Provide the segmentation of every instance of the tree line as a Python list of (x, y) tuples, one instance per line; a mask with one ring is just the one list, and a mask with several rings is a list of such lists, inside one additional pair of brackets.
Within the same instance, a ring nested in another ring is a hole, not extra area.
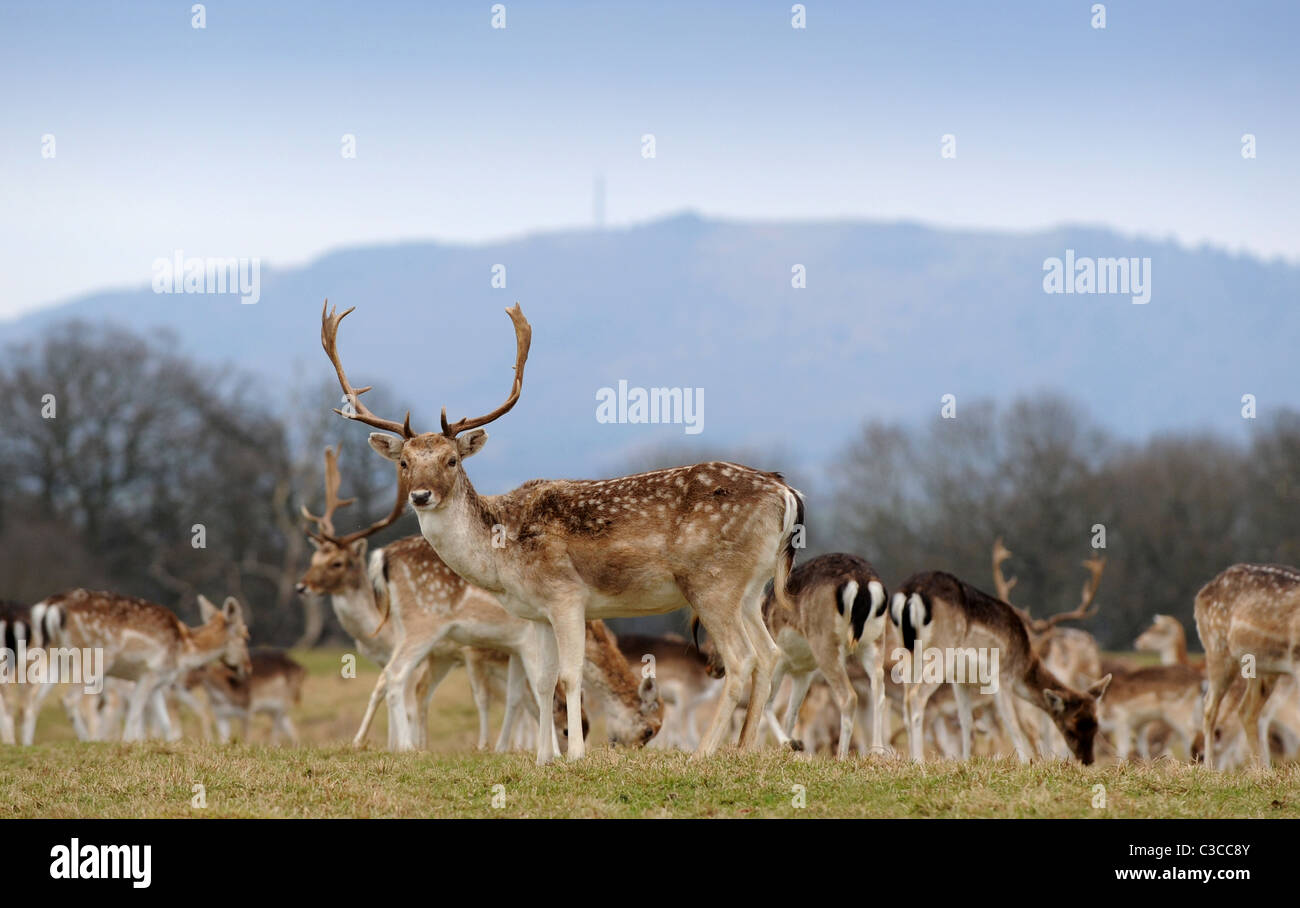
[[(5, 412), (0, 447), (0, 597), (29, 602), (77, 586), (116, 590), (169, 604), (187, 621), (197, 621), (196, 595), (236, 595), (245, 603), (256, 643), (289, 646), (345, 640), (326, 604), (293, 591), (311, 553), (298, 511), (303, 504), (318, 512), (323, 494), (321, 453), (326, 444), (342, 443), (343, 493), (358, 502), (338, 515), (338, 529), (361, 527), (388, 513), (394, 499), (393, 467), (370, 452), (363, 432), (345, 432), (330, 409), (340, 398), (332, 379), (267, 398), (258, 380), (172, 353), (176, 341), (165, 334), (145, 336), (107, 325), (70, 322), (55, 326), (38, 341), (8, 349), (0, 374)], [(694, 441), (649, 450), (606, 471), (608, 475), (717, 458), (785, 472), (809, 497), (806, 558), (824, 551), (851, 551), (872, 560), (891, 587), (918, 569), (945, 569), (989, 590), (991, 542), (1000, 535), (1015, 554), (1006, 570), (1017, 577), (1016, 602), (1039, 616), (1074, 607), (1085, 575), (1079, 564), (1101, 540), (1108, 560), (1096, 617), (1086, 624), (1106, 647), (1126, 650), (1155, 612), (1183, 619), (1193, 640), (1192, 602), (1199, 585), (1236, 560), (1300, 564), (1300, 415), (1290, 412), (1250, 424), (1249, 441), (1235, 442), (1207, 433), (1166, 434), (1137, 443), (1117, 438), (1068, 397), (1040, 393), (1000, 406), (992, 402), (965, 403), (958, 417), (919, 425), (869, 421), (823, 471), (800, 462), (795, 439), (761, 450), (719, 449)], [(372, 547), (419, 531), (410, 513), (372, 540)], [(407, 409), (377, 392), (371, 406), (383, 412)], [(680, 615), (650, 623), (680, 629)]]

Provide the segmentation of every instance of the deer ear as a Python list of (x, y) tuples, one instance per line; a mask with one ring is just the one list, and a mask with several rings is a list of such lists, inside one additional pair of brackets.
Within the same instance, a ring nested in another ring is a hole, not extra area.
[(639, 693), (641, 704), (642, 713), (650, 713), (655, 711), (661, 701), (657, 684), (654, 676), (647, 676), (640, 682)]
[(309, 541), (314, 549), (319, 550), (322, 544), (320, 540), (313, 536), (308, 536)]
[(353, 542), (350, 548), (353, 555), (358, 558), (364, 558), (368, 547), (368, 540), (364, 537)]
[(203, 595), (199, 593), (198, 598), (201, 619), (205, 624), (212, 619), (218, 612), (217, 607)]
[(230, 596), (223, 602), (222, 613), (228, 622), (234, 623), (242, 620), (242, 608), (236, 597)]
[(1049, 689), (1044, 689), (1043, 694), (1044, 698), (1048, 705), (1050, 712), (1058, 715), (1064, 713), (1065, 709), (1065, 701), (1057, 691)]
[(477, 453), (486, 443), (488, 436), (487, 431), (480, 429), (476, 429), (456, 439), (459, 452), (462, 458), (467, 458)]
[(1109, 673), (1088, 688), (1087, 692), (1099, 701), (1107, 690), (1112, 680), (1113, 675)]
[(387, 433), (376, 432), (369, 435), (368, 440), (372, 448), (385, 458), (395, 462), (399, 461), (404, 443), (404, 439)]

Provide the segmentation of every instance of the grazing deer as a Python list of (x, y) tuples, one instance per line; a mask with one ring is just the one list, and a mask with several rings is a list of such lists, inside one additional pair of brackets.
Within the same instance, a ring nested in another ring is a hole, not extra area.
[[(32, 606), (6, 600), (0, 600), (0, 657), (0, 671), (14, 679), (24, 679), (23, 666), (7, 663), (11, 658), (16, 660), (20, 642), (28, 651), (45, 648), (54, 628), (48, 620), (42, 622), (39, 612), (34, 620)], [(17, 709), (22, 722), (21, 741), (24, 746), (30, 746), (33, 741), (36, 719), (48, 685), (28, 682), (14, 685), (17, 689)], [(5, 696), (5, 688), (0, 688), (0, 743), (16, 744), (14, 720), (9, 714)]]
[[(487, 721), (486, 716), (492, 698), (506, 700), (510, 694), (508, 687), (510, 655), (503, 651), (465, 647), (463, 651), (468, 672), (478, 677), (474, 685), (476, 704), (481, 712), (480, 737), (477, 749), (485, 750), (489, 745), (484, 732)], [(508, 738), (508, 748), (514, 750), (536, 750), (536, 736), (542, 728), (535, 713), (536, 700), (525, 678), (523, 695), (518, 700), (527, 710), (515, 721), (513, 730), (502, 730)], [(567, 725), (567, 717), (563, 700), (557, 692), (553, 699), (553, 722), (557, 728)], [(588, 716), (583, 712), (583, 734), (586, 739), (589, 729)]]
[[(794, 535), (803, 518), (803, 499), (778, 475), (730, 463), (714, 462), (598, 481), (533, 480), (504, 495), (479, 496), (463, 468), (463, 461), (482, 449), (488, 437), (481, 427), (507, 414), (519, 399), (532, 330), (517, 304), (508, 311), (516, 332), (515, 376), (506, 402), (484, 416), (449, 423), (443, 408), (440, 433), (415, 433), (409, 424), (379, 418), (366, 407), (345, 375), (336, 344), (341, 315), (322, 310), (322, 343), (349, 404), (337, 413), (383, 431), (369, 435), (372, 448), (398, 465), (400, 490), (406, 490), (425, 538), (455, 573), (496, 596), (509, 613), (547, 626), (545, 673), (534, 685), (541, 715), (557, 679), (566, 692), (570, 737), (568, 757), (579, 760), (586, 752), (579, 734), (585, 625), (588, 619), (668, 613), (689, 605), (706, 627), (727, 668), (718, 710), (696, 753), (702, 756), (717, 750), (748, 681), (753, 687), (740, 737), (741, 747), (754, 748), (779, 651), (761, 619), (763, 586), (774, 577), (778, 602), (791, 608), (785, 589), (794, 554)], [(554, 756), (546, 735), (541, 735), (536, 761), (542, 765)]]
[[(1077, 689), (1086, 688), (1104, 674), (1101, 654), (1095, 638), (1085, 630), (1060, 626), (1063, 622), (1091, 617), (1096, 611), (1095, 598), (1105, 566), (1105, 558), (1095, 555), (1083, 563), (1089, 575), (1082, 592), (1079, 606), (1070, 611), (1056, 614), (1044, 619), (1035, 619), (1012, 602), (1010, 595), (1019, 578), (1004, 576), (1003, 563), (1013, 555), (999, 536), (994, 543), (992, 554), (992, 568), (996, 597), (1012, 606), (1025, 622), (1033, 648), (1048, 669), (1056, 676)], [(1049, 716), (1039, 712), (1038, 746), (1044, 755), (1068, 757), (1069, 751), (1064, 742), (1055, 732)], [(1018, 714), (1024, 713), (1019, 700), (1016, 704)]]
[(173, 737), (172, 725), (163, 699), (166, 689), (185, 673), (218, 659), (245, 676), (249, 672), (248, 633), (239, 601), (229, 596), (220, 609), (200, 594), (198, 598), (203, 625), (193, 628), (182, 623), (171, 610), (149, 601), (114, 593), (78, 589), (47, 598), (33, 607), (33, 616), (41, 615), (51, 630), (51, 643), (84, 651), (98, 649), (104, 651), (103, 666), (107, 675), (136, 682), (129, 697), (123, 741), (138, 741), (145, 737), (145, 711), (148, 707), (165, 737)]
[[(380, 601), (388, 605), (399, 628), (397, 645), (384, 673), (391, 718), (399, 723), (399, 747), (410, 739), (406, 724), (414, 694), (411, 688), (415, 668), (432, 658), (430, 684), (434, 689), (458, 659), (462, 646), (504, 651), (512, 657), (507, 688), (506, 713), (497, 749), (502, 751), (517, 714), (526, 681), (533, 692), (539, 715), (546, 716), (549, 732), (553, 686), (544, 698), (535, 694), (546, 675), (549, 649), (540, 624), (511, 615), (492, 596), (452, 571), (422, 537), (407, 537), (380, 550), (372, 564), (372, 582)], [(611, 633), (597, 620), (585, 625), (582, 676), (593, 694), (592, 701), (605, 716), (608, 736), (614, 744), (641, 746), (659, 731), (663, 705), (653, 678), (638, 679), (624, 660)], [(579, 723), (570, 722), (571, 733), (581, 733)]]
[(696, 719), (699, 708), (715, 699), (721, 686), (722, 670), (708, 656), (684, 637), (670, 633), (657, 636), (624, 633), (617, 635), (617, 643), (627, 662), (634, 669), (645, 670), (646, 665), (653, 665), (653, 671), (664, 705), (664, 713), (661, 731), (652, 742), (652, 746), (694, 751), (700, 740)]
[[(1067, 685), (1046, 668), (1032, 646), (1024, 620), (1011, 606), (944, 572), (926, 572), (911, 576), (893, 596), (890, 617), (902, 632), (903, 645), (916, 661), (924, 649), (935, 647), (957, 655), (982, 649), (997, 651), (999, 670), (994, 702), (1001, 723), (1011, 736), (1020, 761), (1029, 762), (1030, 753), (1010, 699), (1013, 693), (1047, 713), (1063, 735), (1074, 756), (1086, 765), (1093, 762), (1093, 746), (1097, 728), (1097, 704), (1112, 679), (1108, 675), (1081, 692)], [(912, 759), (923, 761), (923, 724), (925, 704), (943, 681), (923, 680), (909, 684), (904, 700)], [(968, 685), (952, 683), (963, 739), (963, 758), (969, 757), (972, 720)]]
[[(800, 708), (817, 671), (824, 677), (841, 714), (837, 756), (843, 760), (849, 753), (858, 698), (844, 664), (849, 653), (863, 644), (862, 662), (871, 680), (873, 709), (872, 750), (883, 751), (884, 651), (881, 638), (888, 621), (886, 591), (876, 571), (865, 559), (852, 555), (838, 553), (819, 556), (795, 568), (789, 576), (788, 591), (794, 611), (778, 608), (770, 590), (763, 600), (763, 617), (782, 654), (772, 678), (772, 695), (765, 707), (765, 715), (781, 745), (803, 749), (792, 737)], [(790, 674), (791, 688), (783, 722), (777, 723), (773, 702), (783, 677)]]
[(1280, 565), (1239, 564), (1229, 567), (1206, 584), (1196, 595), (1194, 613), (1198, 633), (1206, 654), (1205, 666), (1208, 685), (1203, 714), (1203, 729), (1207, 767), (1214, 768), (1216, 761), (1216, 729), (1220, 704), (1237, 676), (1244, 677), (1245, 691), (1237, 711), (1245, 728), (1247, 741), (1262, 766), (1270, 767), (1269, 727), (1281, 702), (1270, 703), (1281, 678), (1288, 676), (1300, 683), (1300, 571)]
[(231, 737), (231, 719), (241, 723), (242, 737), (247, 738), (251, 717), (267, 714), (272, 720), (271, 742), (282, 736), (292, 743), (297, 743), (298, 735), (289, 715), (291, 706), (301, 703), (301, 691), (307, 670), (282, 650), (260, 648), (250, 651), (250, 674), (244, 679), (223, 663), (210, 663), (192, 671), (183, 679), (183, 687), (189, 689), (202, 687), (206, 693), (219, 740), (225, 744)]
[[(1137, 650), (1159, 653), (1161, 665), (1174, 665), (1193, 666), (1188, 654), (1185, 630), (1181, 622), (1172, 616), (1158, 614), (1154, 616), (1153, 625), (1141, 633), (1134, 644)], [(1203, 670), (1203, 662), (1194, 666)]]

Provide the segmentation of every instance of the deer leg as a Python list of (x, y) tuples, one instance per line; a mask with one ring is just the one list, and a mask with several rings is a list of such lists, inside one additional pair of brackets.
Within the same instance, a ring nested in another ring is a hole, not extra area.
[(486, 751), (489, 745), (490, 725), (489, 713), (490, 705), (490, 691), (488, 681), (479, 657), (467, 649), (464, 654), (466, 672), (470, 682), (471, 692), (479, 718), (479, 732), (476, 750)]
[(14, 721), (9, 712), (4, 695), (4, 689), (0, 687), (0, 742), (13, 746), (16, 742)]
[(925, 681), (912, 683), (905, 694), (905, 703), (909, 703), (908, 710), (908, 719), (909, 743), (912, 760), (916, 762), (924, 762), (924, 724), (925, 712), (928, 701), (940, 685)]
[(884, 644), (883, 640), (869, 643), (863, 648), (862, 665), (866, 671), (870, 682), (871, 692), (871, 715), (872, 721), (870, 749), (872, 753), (883, 753), (886, 749), (885, 725), (887, 705), (884, 672)]
[[(370, 726), (377, 711), (379, 701), (383, 699), (386, 691), (387, 673), (387, 665), (381, 672), (373, 689), (360, 726), (353, 739), (353, 746), (358, 747), (362, 746), (368, 734)], [(393, 730), (390, 723), (389, 733), (390, 737), (390, 748), (393, 742)]]
[(228, 715), (223, 709), (215, 717), (215, 723), (217, 730), (218, 741), (223, 744), (228, 743), (231, 739), (231, 723)]
[(157, 680), (154, 676), (146, 674), (137, 679), (136, 684), (129, 697), (123, 739), (127, 742), (141, 741), (145, 736), (145, 712)]
[(725, 672), (716, 711), (695, 753), (696, 757), (708, 756), (714, 753), (730, 730), (733, 715), (743, 695), (745, 686), (754, 670), (756, 657), (743, 627), (743, 620), (735, 605), (735, 599), (729, 594), (719, 595), (713, 591), (692, 603), (722, 659)]
[(291, 717), (286, 710), (286, 712), (277, 713), (275, 720), (276, 726), (291, 744), (295, 745), (299, 742), (299, 737)]
[(957, 716), (961, 735), (960, 748), (961, 759), (966, 762), (971, 758), (972, 738), (972, 714), (969, 688), (962, 684), (951, 684), (952, 690), (957, 710)]
[[(563, 685), (568, 722), (567, 759), (572, 760), (581, 759), (585, 753), (585, 742), (583, 737), (581, 700), (582, 686), (582, 671), (585, 653), (586, 631), (583, 610), (579, 608), (567, 608), (551, 613), (550, 620), (555, 636), (558, 660), (558, 682)], [(544, 707), (538, 691), (539, 719), (544, 731), (546, 725), (545, 716), (550, 715), (554, 723), (554, 711), (550, 706)]]
[(758, 734), (764, 708), (773, 692), (772, 680), (776, 666), (781, 660), (781, 652), (767, 628), (762, 616), (763, 587), (766, 583), (766, 576), (761, 582), (751, 583), (750, 588), (745, 591), (741, 604), (742, 626), (755, 658), (751, 681), (751, 693), (740, 735), (740, 745), (742, 749), (757, 750), (760, 744)]
[(857, 694), (849, 678), (842, 662), (837, 661), (828, 673), (824, 668), (823, 673), (830, 688), (832, 697), (840, 711), (840, 734), (837, 751), (837, 759), (844, 760), (848, 755), (853, 733), (855, 715), (857, 708)]
[(1230, 686), (1232, 673), (1237, 669), (1231, 657), (1213, 656), (1207, 652), (1206, 669), (1208, 688), (1203, 709), (1203, 727), (1206, 768), (1214, 769), (1216, 765), (1216, 742), (1215, 732), (1221, 703)]
[(782, 722), (781, 729), (785, 736), (781, 743), (790, 745), (797, 750), (803, 749), (801, 744), (793, 740), (794, 733), (802, 703), (805, 699), (815, 676), (815, 672), (806, 672), (801, 674), (792, 674), (790, 692)]
[(1019, 761), (1025, 765), (1031, 761), (1031, 754), (1025, 734), (1019, 723), (1011, 698), (1012, 694), (1008, 687), (1001, 685), (994, 696), (994, 703), (999, 720), (1012, 739)]
[[(525, 675), (528, 668), (525, 664), (524, 658), (517, 654), (512, 654), (508, 664), (505, 703), (505, 711), (500, 732), (495, 748), (496, 753), (507, 752), (510, 748), (512, 736), (519, 717), (518, 712), (524, 697)], [(541, 669), (540, 665), (532, 665), (532, 672), (540, 673)]]
[(25, 699), (22, 716), (21, 739), (23, 746), (31, 746), (34, 739), (34, 733), (36, 724), (42, 704), (53, 688), (53, 684), (41, 684), (36, 686)]
[(153, 730), (159, 733), (164, 740), (172, 741), (180, 739), (180, 732), (178, 728), (174, 729), (165, 699), (165, 685), (160, 685), (150, 696), (150, 714)]
[[(787, 672), (787, 666), (783, 658), (778, 664), (774, 672), (771, 694), (764, 708), (764, 719), (776, 737), (780, 746), (785, 746), (790, 743), (792, 731), (785, 727), (785, 721), (778, 722), (775, 715), (775, 701), (778, 695), (781, 684)], [(792, 675), (791, 696), (793, 696), (798, 677)], [(787, 719), (789, 714), (789, 708), (787, 704)]]
[[(528, 680), (533, 690), (538, 726), (536, 745), (536, 762), (539, 766), (547, 764), (558, 755), (558, 744), (555, 733), (553, 704), (555, 691), (559, 678), (559, 659), (557, 638), (550, 625), (539, 622), (529, 631), (533, 641), (530, 649), (535, 650), (536, 660), (535, 672), (529, 675)], [(571, 734), (576, 715), (577, 740), (581, 741), (581, 709), (569, 715)], [(585, 629), (584, 625), (581, 638), (585, 649)]]
[(1271, 716), (1265, 712), (1265, 706), (1272, 692), (1272, 684), (1266, 684), (1264, 678), (1258, 677), (1248, 681), (1247, 695), (1242, 712), (1244, 727), (1256, 759), (1262, 768), (1268, 769), (1271, 764), (1271, 751), (1268, 739), (1268, 730)]

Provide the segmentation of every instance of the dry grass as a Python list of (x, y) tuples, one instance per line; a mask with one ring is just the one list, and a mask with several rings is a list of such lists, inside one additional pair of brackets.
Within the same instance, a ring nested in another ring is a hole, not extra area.
[[(238, 743), (224, 746), (188, 739), (176, 744), (76, 743), (53, 696), (41, 718), (36, 748), (0, 748), (0, 817), (99, 817), (254, 816), (289, 817), (782, 817), (1229, 817), (1300, 816), (1300, 767), (1220, 773), (1173, 762), (1085, 767), (1046, 762), (1023, 767), (1010, 760), (930, 763), (921, 768), (896, 759), (834, 760), (775, 751), (754, 755), (727, 753), (707, 761), (692, 761), (685, 754), (594, 748), (585, 762), (537, 768), (526, 754), (486, 755), (472, 752), (478, 722), (462, 672), (452, 674), (439, 692), (431, 720), (433, 751), (415, 754), (387, 754), (374, 749), (385, 737), (382, 716), (371, 737), (372, 749), (356, 751), (346, 745), (358, 723), (377, 673), (365, 667), (355, 680), (339, 677), (339, 652), (315, 652), (299, 656), (313, 671), (295, 718), (306, 743), (297, 748)], [(207, 807), (193, 808), (194, 785), (203, 785)], [(1098, 784), (1105, 787), (1106, 807), (1094, 807)], [(253, 736), (259, 743), (266, 734), (262, 727)]]

